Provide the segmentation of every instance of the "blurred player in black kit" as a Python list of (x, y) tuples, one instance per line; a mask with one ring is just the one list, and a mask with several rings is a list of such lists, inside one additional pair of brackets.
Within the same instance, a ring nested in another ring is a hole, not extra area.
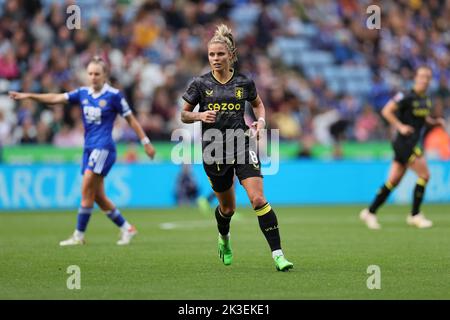
[(410, 91), (405, 93), (401, 92), (397, 93), (386, 105), (382, 111), (383, 117), (396, 129), (396, 133), (392, 143), (394, 153), (394, 157), (387, 182), (381, 187), (371, 205), (361, 211), (360, 217), (367, 225), (369, 229), (380, 229), (381, 227), (377, 220), (376, 213), (377, 209), (385, 202), (392, 190), (398, 185), (409, 167), (417, 174), (418, 178), (413, 195), (413, 201), (411, 214), (407, 218), (407, 223), (418, 228), (427, 228), (432, 226), (432, 221), (425, 218), (424, 214), (420, 212), (420, 207), (424, 196), (426, 185), (430, 178), (429, 170), (422, 149), (423, 136), (427, 125), (433, 126), (438, 125), (446, 126), (443, 118), (435, 119), (430, 116), (432, 104), (430, 99), (426, 93), (432, 78), (432, 72), (429, 67), (424, 66), (417, 68), (414, 80), (414, 86)]

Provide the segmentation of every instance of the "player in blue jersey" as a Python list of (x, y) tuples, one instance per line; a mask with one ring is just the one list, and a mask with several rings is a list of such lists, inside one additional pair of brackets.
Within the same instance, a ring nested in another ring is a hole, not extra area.
[(71, 92), (59, 94), (55, 93), (41, 94), (35, 93), (9, 92), (10, 97), (15, 100), (30, 99), (47, 104), (59, 104), (64, 103), (79, 104), (83, 112), (83, 122), (85, 130), (85, 140), (82, 167), (82, 191), (81, 206), (78, 212), (77, 226), (75, 231), (69, 239), (60, 242), (60, 246), (79, 245), (85, 243), (84, 236), (95, 202), (105, 213), (121, 230), (121, 236), (117, 243), (119, 245), (127, 245), (137, 233), (136, 228), (127, 222), (119, 210), (105, 194), (104, 180), (116, 160), (116, 150), (112, 135), (113, 125), (117, 114), (122, 115), (134, 130), (144, 147), (146, 154), (152, 159), (155, 154), (155, 149), (134, 116), (128, 104), (120, 91), (107, 84), (107, 67), (104, 61), (98, 57), (94, 57), (87, 66), (88, 79), (90, 87), (81, 87)]

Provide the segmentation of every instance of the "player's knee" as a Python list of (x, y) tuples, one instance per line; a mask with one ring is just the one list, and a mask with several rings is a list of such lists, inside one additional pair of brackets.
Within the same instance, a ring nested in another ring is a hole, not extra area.
[(400, 182), (401, 180), (401, 178), (395, 178), (390, 180), (389, 180), (387, 184), (392, 188), (390, 189), (394, 189)]
[(86, 192), (82, 192), (82, 200), (86, 201), (91, 202), (93, 203), (95, 200), (95, 193), (87, 191)]
[(431, 176), (429, 172), (427, 172), (429, 171), (425, 172), (418, 176), (422, 179), (426, 181), (424, 182), (428, 182), (430, 180)]
[(250, 200), (253, 208), (259, 208), (263, 206), (267, 203), (267, 201), (263, 195), (259, 194), (255, 194), (250, 197)]
[(221, 205), (220, 208), (221, 213), (226, 216), (232, 216), (235, 210), (235, 205), (230, 205), (226, 204), (228, 205)]
[(389, 186), (390, 188), (388, 189), (392, 189), (396, 188), (396, 187), (399, 183), (399, 181), (390, 181)]

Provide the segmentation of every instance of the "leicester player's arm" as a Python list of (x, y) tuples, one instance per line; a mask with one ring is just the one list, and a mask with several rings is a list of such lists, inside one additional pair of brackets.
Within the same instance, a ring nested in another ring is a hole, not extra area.
[(394, 99), (390, 99), (387, 103), (382, 110), (382, 115), (391, 125), (397, 129), (400, 133), (401, 134), (406, 136), (411, 134), (414, 132), (414, 128), (411, 126), (403, 123), (397, 118), (396, 114), (395, 114), (398, 109), (398, 105), (396, 101)]
[(117, 113), (122, 115), (125, 118), (129, 125), (135, 132), (144, 148), (145, 151), (148, 156), (153, 159), (156, 151), (152, 144), (139, 123), (133, 114), (129, 105), (125, 98), (121, 92), (117, 93), (119, 94), (115, 94), (111, 100), (112, 107), (115, 109)]
[(146, 153), (150, 158), (154, 158), (156, 151), (152, 144), (134, 115), (130, 112), (129, 114), (125, 116), (125, 118), (129, 125), (135, 132), (139, 138), (141, 143), (144, 147)]
[(8, 96), (12, 99), (16, 100), (31, 99), (41, 103), (49, 104), (49, 105), (53, 104), (57, 104), (66, 103), (69, 101), (64, 93), (57, 94), (59, 93), (48, 93), (44, 94), (34, 93), (22, 92), (10, 91)]

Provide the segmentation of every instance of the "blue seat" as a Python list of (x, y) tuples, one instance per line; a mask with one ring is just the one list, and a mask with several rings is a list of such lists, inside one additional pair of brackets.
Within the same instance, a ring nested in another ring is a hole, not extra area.
[(307, 51), (303, 51), (298, 57), (297, 61), (301, 63), (303, 65), (309, 65), (307, 64), (315, 65), (319, 65), (323, 66), (330, 65), (334, 63), (334, 58), (332, 54), (326, 51), (318, 50), (311, 50)]
[(309, 47), (309, 42), (306, 40), (302, 38), (296, 38), (280, 37), (275, 40), (275, 44), (280, 50), (293, 52), (292, 51), (299, 53), (303, 50), (310, 48)]
[(338, 94), (343, 92), (344, 90), (343, 84), (340, 80), (334, 79), (332, 80), (327, 80), (327, 85), (333, 92)]
[(328, 65), (330, 66), (325, 66), (323, 69), (323, 77), (327, 80), (334, 81), (332, 80), (339, 81), (341, 77), (341, 71), (339, 67), (340, 66), (332, 65)]
[(236, 30), (239, 37), (243, 37), (251, 32), (256, 20), (260, 13), (260, 9), (258, 6), (251, 4), (245, 4), (247, 5), (236, 6), (230, 11), (230, 16), (236, 26), (237, 30)]
[(345, 90), (350, 94), (357, 96), (365, 96), (370, 92), (371, 88), (371, 83), (367, 81), (362, 81), (354, 80), (355, 79), (346, 81), (345, 86)]
[(370, 79), (371, 77), (371, 71), (368, 66), (358, 65), (354, 66), (343, 66), (341, 67), (343, 71), (347, 74), (351, 75), (353, 78), (364, 79)]
[(303, 68), (305, 75), (309, 78), (323, 77), (323, 68), (317, 66), (309, 65), (304, 65)]
[(236, 22), (243, 23), (253, 24), (258, 17), (261, 11), (259, 6), (251, 4), (247, 4), (247, 5), (238, 6), (234, 6), (230, 13), (230, 16), (232, 20)]

